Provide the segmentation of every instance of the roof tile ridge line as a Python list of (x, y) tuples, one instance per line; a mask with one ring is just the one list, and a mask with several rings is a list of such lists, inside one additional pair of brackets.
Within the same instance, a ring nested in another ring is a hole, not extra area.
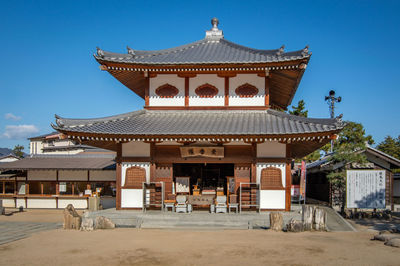
[(226, 39), (220, 39), (228, 45), (232, 47), (248, 51), (249, 52), (257, 53), (265, 55), (271, 55), (266, 53), (276, 53), (272, 55), (277, 55), (276, 52), (279, 52), (279, 49), (268, 49), (270, 50), (264, 49), (258, 49), (242, 45), (235, 43)]
[(272, 109), (268, 109), (268, 111), (272, 112), (272, 114), (281, 116), (286, 118), (292, 121), (297, 121), (305, 123), (314, 124), (323, 124), (323, 121), (321, 120), (329, 120), (337, 122), (341, 119), (337, 118), (313, 118), (298, 116), (286, 113), (286, 112), (274, 110)]
[(191, 48), (193, 48), (193, 46), (197, 46), (206, 44), (209, 42), (205, 39), (201, 39), (201, 40), (196, 41), (188, 44), (182, 45), (175, 47), (165, 49), (157, 50), (148, 50), (150, 51), (142, 50), (132, 50), (136, 52), (144, 52), (149, 54), (143, 55), (137, 55), (134, 57), (138, 57), (143, 58), (155, 56), (164, 55), (170, 54), (178, 51), (182, 51), (187, 50)]
[[(97, 124), (112, 121), (131, 119), (129, 118), (133, 117), (131, 116), (144, 114), (147, 111), (143, 109), (139, 110), (138, 110), (122, 114), (98, 118), (78, 119), (68, 118), (64, 118), (57, 115), (55, 115), (57, 125), (60, 126), (59, 122), (63, 123), (63, 121), (78, 122), (88, 122), (84, 125), (91, 124)], [(66, 126), (69, 127), (69, 126), (70, 125)]]
[(394, 160), (399, 162), (400, 164), (400, 160), (380, 150), (369, 146), (368, 145), (367, 149), (370, 149), (378, 153), (382, 153), (381, 154), (390, 158)]

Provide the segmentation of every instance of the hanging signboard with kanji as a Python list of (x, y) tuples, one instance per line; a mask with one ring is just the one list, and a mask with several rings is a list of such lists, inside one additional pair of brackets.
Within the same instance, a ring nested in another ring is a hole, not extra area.
[(378, 209), (382, 209), (386, 207), (385, 202), (385, 170), (348, 170), (347, 173), (346, 190), (346, 194), (347, 208), (351, 208), (372, 209), (376, 208)]

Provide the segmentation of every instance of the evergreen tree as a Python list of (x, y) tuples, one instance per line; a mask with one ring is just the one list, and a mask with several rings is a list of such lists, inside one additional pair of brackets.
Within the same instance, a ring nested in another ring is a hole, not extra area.
[(396, 157), (394, 158), (400, 159), (400, 136), (397, 137), (397, 139), (393, 139), (391, 136), (386, 136), (384, 140), (380, 143), (378, 144), (376, 148), (381, 151), (386, 153), (391, 156)]
[(13, 153), (18, 157), (23, 158), (24, 156), (24, 151), (23, 153), (24, 147), (25, 146), (20, 145), (16, 145), (13, 150)]
[(300, 116), (307, 117), (308, 115), (308, 110), (305, 109), (305, 102), (304, 100), (300, 100), (297, 105), (298, 106), (291, 106), (292, 110), (288, 112), (290, 113), (289, 114)]

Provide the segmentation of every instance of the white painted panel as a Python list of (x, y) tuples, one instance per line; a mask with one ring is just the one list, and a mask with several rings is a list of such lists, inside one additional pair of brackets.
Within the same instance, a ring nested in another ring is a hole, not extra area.
[(15, 203), (14, 199), (2, 199), (3, 208), (4, 207), (11, 208), (15, 208)]
[(122, 146), (122, 156), (127, 157), (149, 157), (150, 155), (150, 144), (142, 142), (137, 142), (131, 141), (133, 142), (123, 143)]
[(59, 181), (87, 181), (87, 170), (59, 170)]
[(116, 171), (114, 170), (90, 170), (90, 181), (116, 181)]
[(181, 146), (184, 144), (180, 143), (179, 143), (175, 141), (164, 141), (160, 143), (156, 143), (156, 146), (167, 145)]
[(76, 209), (87, 209), (88, 207), (87, 203), (87, 199), (86, 198), (84, 199), (59, 199), (58, 202), (58, 208), (61, 209), (66, 208), (68, 204), (72, 204)]
[[(149, 106), (184, 106), (185, 102), (185, 82), (184, 78), (180, 78), (175, 74), (158, 74), (155, 78), (150, 78), (149, 101)], [(155, 92), (157, 88), (165, 84), (169, 84), (176, 87), (179, 91), (175, 97), (171, 98), (162, 98), (158, 96)]]
[(285, 190), (260, 190), (260, 209), (285, 209)]
[(262, 169), (269, 167), (273, 167), (278, 168), (281, 170), (282, 176), (282, 184), (284, 188), (286, 185), (286, 164), (282, 163), (258, 163), (257, 166), (256, 177), (256, 181), (259, 185), (260, 183), (260, 178)]
[(10, 156), (11, 157), (7, 157), (0, 159), (1, 164), (2, 163), (9, 162), (17, 161), (18, 159), (14, 157)]
[(30, 180), (35, 180), (52, 181), (56, 181), (56, 170), (28, 170), (27, 173), (27, 179)]
[(150, 163), (144, 162), (136, 162), (138, 163), (132, 162), (128, 162), (130, 163), (125, 162), (121, 164), (121, 184), (122, 188), (125, 184), (125, 180), (126, 170), (127, 169), (133, 166), (141, 167), (145, 169), (146, 173), (146, 183), (149, 183), (150, 181)]
[(122, 189), (121, 192), (121, 208), (142, 208), (143, 206), (143, 189)]
[(245, 145), (247, 146), (251, 146), (251, 144), (247, 143), (246, 143), (243, 141), (234, 141), (224, 144), (224, 146), (228, 146), (233, 145), (231, 146), (237, 145), (241, 145), (241, 146)]
[(26, 208), (26, 204), (25, 199), (21, 199), (19, 198), (18, 197), (16, 206), (17, 208), (21, 207)]
[[(230, 78), (229, 83), (229, 106), (265, 106), (265, 77), (258, 77), (257, 74), (239, 74), (235, 77)], [(254, 86), (258, 89), (258, 94), (251, 98), (241, 98), (236, 94), (235, 90), (240, 86), (247, 83)]]
[(32, 199), (28, 198), (27, 203), (27, 208), (56, 208), (56, 200), (55, 198), (37, 199)]
[[(225, 102), (224, 97), (224, 93), (225, 87), (224, 78), (220, 78), (215, 74), (200, 74), (195, 77), (189, 79), (189, 106), (224, 106)], [(195, 93), (195, 89), (202, 85), (207, 83), (214, 86), (218, 89), (218, 94), (212, 98), (201, 98)]]
[(285, 158), (286, 156), (286, 145), (278, 142), (276, 141), (266, 141), (266, 142), (259, 144), (257, 144), (257, 157), (260, 158)]

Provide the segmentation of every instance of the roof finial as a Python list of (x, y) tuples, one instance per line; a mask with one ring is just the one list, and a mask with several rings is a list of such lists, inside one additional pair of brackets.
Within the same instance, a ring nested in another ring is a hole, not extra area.
[(223, 31), (218, 29), (219, 20), (215, 17), (211, 19), (212, 29), (208, 31), (206, 31), (206, 38), (209, 38), (219, 40), (221, 38), (223, 38)]
[(215, 16), (211, 21), (212, 27), (213, 25), (213, 30), (218, 30), (218, 27), (219, 21)]

